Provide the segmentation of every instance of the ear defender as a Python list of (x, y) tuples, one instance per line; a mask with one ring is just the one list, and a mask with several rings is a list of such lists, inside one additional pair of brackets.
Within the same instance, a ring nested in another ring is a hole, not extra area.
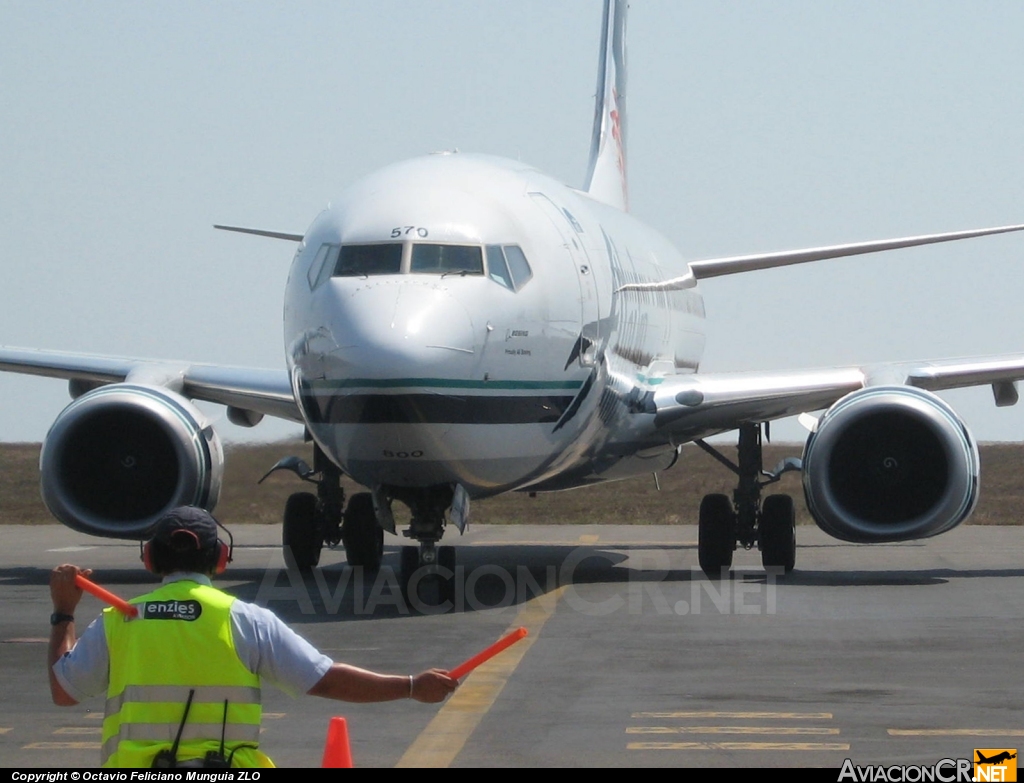
[(216, 550), (216, 557), (213, 572), (216, 575), (223, 574), (232, 559), (232, 548), (218, 538)]
[(214, 519), (218, 527), (226, 533), (229, 541), (227, 544), (218, 537), (217, 542), (217, 557), (214, 566), (214, 571), (215, 575), (221, 575), (226, 569), (228, 564), (233, 561), (233, 537), (229, 529), (222, 524), (219, 520)]
[(156, 571), (152, 561), (151, 548), (152, 540), (148, 540), (140, 543), (140, 560), (143, 562), (145, 569), (151, 573), (156, 573)]

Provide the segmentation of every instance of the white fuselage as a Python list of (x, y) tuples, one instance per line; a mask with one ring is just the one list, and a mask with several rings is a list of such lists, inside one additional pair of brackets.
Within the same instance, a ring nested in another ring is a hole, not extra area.
[[(314, 221), (295, 255), (287, 288), (284, 323), (287, 359), (295, 394), (312, 437), (352, 478), (368, 486), (419, 487), (458, 482), (475, 498), (517, 488), (553, 489), (656, 470), (675, 460), (675, 446), (650, 426), (650, 417), (629, 414), (642, 390), (653, 391), (665, 376), (696, 371), (704, 345), (703, 302), (695, 289), (669, 292), (616, 291), (625, 283), (658, 281), (686, 274), (686, 265), (667, 239), (633, 219), (514, 161), (461, 154), (438, 154), (389, 166), (356, 183)], [(331, 275), (339, 254), (351, 251), (388, 260), (371, 271)], [(442, 266), (425, 270), (423, 258), (485, 258), (484, 268), (455, 271)], [(530, 265), (526, 275), (513, 264), (517, 247)], [(504, 248), (508, 272), (492, 259), (497, 247)]]

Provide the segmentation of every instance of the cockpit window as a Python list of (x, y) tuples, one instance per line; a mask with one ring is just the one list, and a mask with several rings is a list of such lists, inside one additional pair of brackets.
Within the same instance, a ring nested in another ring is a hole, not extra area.
[(341, 245), (339, 259), (335, 266), (333, 274), (340, 277), (397, 274), (401, 273), (401, 266), (403, 249), (401, 243), (386, 243), (382, 244), (356, 245)]
[(337, 261), (340, 245), (323, 244), (318, 250), (306, 276), (311, 290), (320, 286), (332, 273)]
[(510, 271), (517, 291), (521, 289), (532, 277), (532, 270), (523, 252), (519, 246), (515, 245), (507, 245), (503, 247), (508, 265)]
[(424, 244), (414, 244), (412, 248), (410, 271), (414, 273), (426, 273), (441, 274), (454, 273), (482, 275), (484, 270), (481, 248), (476, 246)]
[(506, 264), (505, 257), (501, 247), (496, 245), (491, 245), (486, 248), (488, 271), (490, 278), (495, 281), (511, 290), (515, 290), (511, 275)]
[(508, 245), (502, 246), (492, 245), (487, 247), (488, 274), (492, 280), (514, 291), (520, 290), (532, 277), (532, 270), (521, 248), (516, 245)]
[[(532, 277), (532, 271), (521, 248), (516, 245), (489, 245), (484, 248), (474, 245), (454, 245), (423, 243), (382, 242), (371, 244), (323, 244), (318, 250), (307, 272), (310, 289), (316, 289), (330, 277), (363, 277), (376, 275), (419, 274), (454, 275), (487, 275), (495, 282), (512, 291), (519, 291)], [(486, 249), (486, 268), (484, 262)]]

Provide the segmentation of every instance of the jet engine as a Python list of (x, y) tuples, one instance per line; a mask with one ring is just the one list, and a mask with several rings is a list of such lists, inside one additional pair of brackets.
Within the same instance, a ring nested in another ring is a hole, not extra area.
[(123, 383), (100, 387), (77, 398), (61, 413), (47, 434), (40, 457), (42, 498), (52, 514), (69, 527), (88, 534), (117, 538), (142, 539), (152, 524), (169, 508), (189, 504), (212, 510), (218, 501), (223, 465), (223, 452), (218, 436), (205, 417), (188, 399), (161, 387)]
[(817, 429), (806, 442), (803, 461), (803, 484), (808, 508), (819, 527), (837, 539), (861, 543), (911, 540), (933, 536), (950, 530), (970, 515), (978, 498), (979, 457), (976, 443), (964, 423), (946, 403), (928, 391), (903, 386), (868, 388), (851, 393), (834, 404), (819, 421)]

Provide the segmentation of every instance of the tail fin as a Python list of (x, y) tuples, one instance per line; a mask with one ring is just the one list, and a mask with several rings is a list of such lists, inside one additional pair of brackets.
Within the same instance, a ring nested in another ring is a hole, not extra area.
[(628, 196), (626, 158), (626, 92), (625, 23), (627, 0), (606, 0), (602, 28), (602, 45), (599, 68), (592, 142), (585, 191), (594, 198), (624, 211), (628, 210)]

